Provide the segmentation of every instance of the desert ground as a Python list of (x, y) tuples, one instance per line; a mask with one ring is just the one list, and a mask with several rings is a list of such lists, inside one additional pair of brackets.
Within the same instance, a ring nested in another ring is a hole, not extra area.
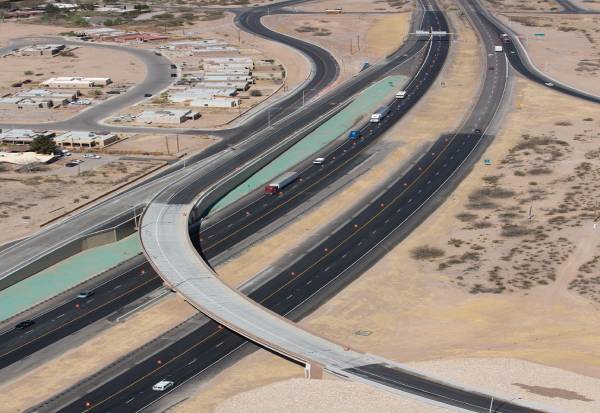
[[(366, 62), (374, 64), (401, 46), (407, 36), (409, 30), (411, 14), (410, 2), (405, 5), (395, 13), (369, 14), (333, 14), (311, 15), (271, 15), (262, 20), (272, 29), (319, 45), (332, 53), (340, 65), (339, 83), (357, 74)], [(353, 31), (347, 30), (350, 25)]]
[[(516, 396), (542, 404), (581, 412), (594, 410), (600, 382), (598, 318), (599, 283), (593, 272), (597, 265), (594, 191), (596, 169), (592, 161), (596, 156), (600, 127), (596, 106), (558, 94), (547, 88), (518, 80), (513, 110), (504, 123), (504, 127), (484, 156), (493, 162), (490, 166), (479, 165), (444, 204), (412, 234), (370, 270), (301, 323), (305, 327), (352, 347), (404, 362), (452, 380), (485, 387), (491, 391)], [(207, 390), (181, 404), (177, 411), (192, 411), (196, 405), (211, 410), (228, 395), (286, 377), (297, 377), (297, 371), (271, 375), (264, 367), (266, 359), (256, 352), (252, 366), (246, 365), (243, 371), (262, 371), (243, 380), (244, 372), (235, 366), (222, 373)], [(271, 246), (262, 250), (259, 245), (252, 251), (270, 255), (270, 261), (277, 257), (279, 247), (288, 249), (299, 230), (312, 231), (321, 223), (311, 213), (263, 243)], [(264, 262), (252, 267), (248, 256), (243, 256), (217, 270), (222, 274), (239, 273), (242, 269), (261, 270)], [(422, 127), (423, 122), (409, 117), (401, 122), (408, 128)], [(354, 334), (369, 329), (369, 336)], [(322, 213), (328, 207), (326, 202), (319, 209)], [(430, 92), (423, 104), (434, 97)]]
[[(501, 16), (506, 23), (510, 22), (511, 27), (518, 33), (536, 66), (548, 75), (569, 85), (600, 96), (600, 33), (598, 29), (600, 25), (600, 15), (528, 15), (511, 13)], [(545, 36), (535, 36), (541, 33)]]
[(38, 37), (48, 35), (57, 35), (60, 33), (70, 30), (69, 28), (51, 25), (43, 25), (12, 22), (13, 21), (2, 21), (0, 24), (0, 46), (6, 46), (11, 39), (26, 37)]
[[(128, 53), (89, 47), (80, 47), (72, 51), (72, 56), (8, 56), (0, 59), (3, 69), (0, 73), (0, 95), (13, 94), (20, 91), (38, 88), (40, 83), (52, 77), (67, 76), (96, 77), (109, 77), (114, 82), (108, 88), (81, 89), (82, 98), (98, 102), (107, 99), (106, 90), (115, 87), (131, 87), (146, 76), (146, 68), (144, 64)], [(25, 108), (17, 110), (17, 105), (11, 104), (2, 104), (0, 108), (0, 121), (19, 123), (44, 122), (66, 120), (87, 107), (70, 105), (62, 107), (48, 108)], [(27, 79), (32, 81), (25, 86), (19, 87), (10, 86), (17, 82), (22, 82)]]
[[(242, 100), (241, 107), (229, 109), (187, 107), (200, 112), (202, 116), (198, 119), (186, 121), (183, 126), (187, 128), (210, 128), (228, 125), (232, 127), (232, 122), (241, 121), (245, 116), (257, 110), (261, 103), (281, 96), (301, 83), (309, 76), (310, 66), (306, 58), (294, 50), (285, 46), (250, 34), (240, 30), (235, 26), (232, 13), (223, 13), (222, 17), (210, 21), (210, 26), (203, 21), (199, 21), (187, 26), (182, 30), (173, 30), (169, 32), (172, 41), (191, 37), (199, 39), (216, 39), (224, 41), (238, 48), (238, 53), (216, 53), (215, 56), (249, 56), (256, 60), (263, 59), (274, 59), (284, 66), (285, 72), (285, 78), (283, 82), (279, 81), (257, 80), (248, 91), (238, 93)], [(183, 53), (171, 52), (163, 50), (163, 54), (184, 71), (194, 70), (201, 63), (201, 59), (212, 55), (201, 55), (189, 56)], [(160, 108), (182, 108), (181, 105), (165, 103), (160, 96), (155, 96), (134, 107), (126, 109), (115, 115), (131, 114), (136, 116), (144, 110), (156, 110)], [(158, 44), (145, 44), (139, 47), (150, 48), (156, 48)], [(254, 91), (260, 91), (260, 96), (253, 96)], [(107, 123), (115, 123), (114, 118), (110, 118)], [(169, 125), (158, 125), (154, 125), (169, 128)]]
[(397, 11), (407, 6), (411, 1), (399, 0), (345, 0), (341, 1), (337, 0), (321, 0), (317, 2), (311, 2), (294, 6), (293, 8), (300, 11), (320, 11), (325, 12), (327, 9), (342, 8), (344, 12), (382, 12)]
[(495, 12), (547, 12), (560, 11), (563, 9), (558, 2), (551, 0), (529, 1), (531, 0), (485, 0), (485, 3), (492, 8)]
[(111, 156), (105, 157), (102, 161), (86, 160), (80, 167), (67, 168), (63, 165), (71, 158), (64, 159), (49, 165), (37, 166), (31, 170), (26, 167), (19, 167), (12, 165), (0, 164), (3, 169), (0, 173), (0, 189), (3, 195), (0, 205), (0, 224), (3, 229), (0, 239), (0, 244), (22, 237), (38, 230), (41, 225), (100, 197), (108, 192), (150, 173), (166, 163), (152, 160), (144, 161), (126, 161), (116, 158), (112, 161), (106, 162)]
[[(440, 377), (569, 411), (588, 412), (596, 409), (600, 386), (598, 293), (598, 279), (593, 275), (596, 264), (593, 190), (596, 169), (591, 161), (596, 155), (595, 143), (600, 137), (595, 105), (560, 95), (546, 88), (519, 79), (514, 109), (506, 120), (504, 128), (484, 156), (493, 165), (476, 167), (450, 198), (412, 234), (365, 274), (301, 323), (305, 327), (355, 348), (391, 358)], [(211, 389), (211, 405), (219, 404), (215, 394), (234, 394), (242, 389), (235, 365), (218, 379), (220, 388)], [(200, 392), (195, 399), (200, 406), (207, 402)], [(193, 404), (194, 398), (182, 403), (181, 412)], [(269, 372), (264, 370), (260, 383), (268, 382)], [(354, 333), (369, 330), (370, 336)], [(247, 389), (255, 386), (248, 380)], [(265, 362), (255, 355), (257, 363)], [(237, 378), (236, 387), (230, 380)]]
[[(432, 142), (436, 134), (455, 128), (460, 122), (459, 118), (445, 117), (442, 122), (428, 124), (415, 122), (420, 111), (454, 111), (455, 99), (470, 100), (478, 89), (480, 58), (475, 37), (469, 32), (465, 31), (465, 24), (455, 16), (455, 23), (460, 29), (463, 41), (457, 42), (449, 63), (444, 69), (440, 79), (446, 83), (443, 88), (439, 83), (406, 118), (388, 133), (381, 151), (389, 150), (391, 153), (378, 168), (374, 168), (365, 179), (358, 180), (350, 187), (301, 220), (292, 224), (288, 231), (282, 232), (254, 246), (241, 256), (218, 267), (217, 271), (228, 284), (236, 286), (269, 264), (272, 260), (282, 256), (285, 251), (298, 245), (313, 233), (315, 226), (323, 225), (342, 211), (329, 207), (334, 204), (351, 206), (360, 201), (356, 199), (358, 194), (363, 193), (377, 179), (385, 178), (389, 172), (407, 160), (410, 155), (425, 145)], [(202, 391), (177, 407), (183, 411), (204, 411), (207, 404), (213, 407), (221, 401), (237, 393), (275, 380), (270, 374), (280, 373), (276, 378), (303, 377), (302, 369), (269, 355), (266, 362), (261, 352), (256, 353), (241, 361), (240, 365), (226, 371), (224, 378), (217, 378), (217, 385), (211, 381), (208, 386), (202, 386)], [(104, 367), (107, 359), (94, 359), (87, 362), (86, 368), (94, 371)], [(263, 369), (245, 369), (246, 362), (253, 365), (256, 356), (259, 364), (268, 364), (269, 368), (267, 375)], [(168, 311), (181, 312), (189, 305), (185, 303), (172, 301)], [(67, 384), (55, 383), (50, 387), (54, 393), (65, 387)], [(60, 358), (60, 363), (70, 363), (76, 355)], [(229, 374), (238, 378), (238, 384), (229, 384)], [(111, 338), (119, 340), (118, 331), (113, 331)], [(395, 406), (405, 406), (404, 398), (399, 400)], [(249, 388), (247, 380), (250, 376), (253, 384)], [(51, 376), (47, 376), (49, 382), (57, 382)], [(53, 366), (56, 361), (49, 361), (47, 366)], [(122, 324), (127, 325), (132, 320), (126, 320)], [(126, 330), (119, 330), (123, 334), (127, 334)], [(246, 371), (255, 372), (247, 376)], [(140, 310), (141, 315), (147, 310)], [(48, 391), (45, 396), (52, 395)], [(464, 86), (471, 83), (471, 87)]]
[(112, 145), (104, 151), (106, 153), (128, 155), (149, 155), (153, 156), (174, 155), (179, 156), (186, 154), (194, 153), (205, 149), (216, 141), (215, 139), (202, 135), (197, 136), (168, 134), (163, 135), (138, 133), (140, 134), (125, 135), (126, 139), (122, 139), (117, 143)]
[(573, 3), (582, 8), (593, 11), (600, 11), (600, 1), (598, 0), (572, 0)]

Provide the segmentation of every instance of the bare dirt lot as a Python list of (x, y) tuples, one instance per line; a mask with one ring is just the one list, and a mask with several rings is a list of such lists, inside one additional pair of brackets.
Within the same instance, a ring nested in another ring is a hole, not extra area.
[(554, 11), (560, 11), (564, 9), (554, 0), (542, 0), (538, 1), (522, 0), (484, 0), (495, 12), (536, 12), (541, 11), (545, 12)]
[(319, 45), (332, 53), (340, 65), (340, 75), (338, 83), (358, 73), (366, 62), (375, 63), (394, 51), (402, 45), (408, 34), (411, 16), (409, 2), (398, 13), (388, 14), (346, 14), (300, 15), (271, 15), (262, 20), (272, 29)]
[[(600, 30), (600, 15), (534, 15), (511, 14), (502, 16), (505, 22), (511, 21), (511, 26), (520, 36), (532, 59), (538, 68), (550, 76), (567, 84), (600, 96)], [(538, 37), (534, 34), (544, 34)]]
[(0, 243), (20, 238), (39, 229), (41, 224), (66, 213), (101, 196), (111, 190), (150, 172), (164, 164), (164, 162), (150, 161), (141, 162), (116, 160), (108, 163), (101, 163), (96, 169), (87, 167), (96, 161), (88, 160), (82, 164), (81, 173), (77, 175), (79, 167), (65, 168), (66, 158), (50, 165), (41, 166), (30, 172), (27, 167), (19, 168), (0, 164), (4, 170), (0, 174), (0, 189), (2, 193), (2, 200), (0, 204), (0, 227), (3, 231), (0, 235)]
[[(247, 91), (239, 93), (242, 98), (241, 107), (232, 109), (196, 108), (202, 115), (198, 120), (184, 122), (185, 127), (196, 128), (206, 128), (226, 125), (244, 118), (244, 114), (252, 113), (253, 109), (265, 102), (281, 96), (306, 80), (310, 72), (310, 64), (304, 56), (294, 50), (283, 45), (242, 31), (235, 26), (232, 13), (224, 13), (221, 18), (211, 20), (208, 26), (205, 21), (199, 21), (185, 27), (184, 34), (179, 30), (170, 32), (171, 41), (195, 39), (215, 39), (223, 41), (237, 48), (239, 52), (219, 52), (190, 56), (186, 53), (162, 51), (167, 57), (180, 67), (184, 64), (188, 71), (199, 65), (202, 58), (217, 56), (248, 56), (256, 60), (263, 59), (274, 59), (283, 65), (285, 72), (285, 78), (284, 82), (276, 81), (259, 80)], [(152, 104), (152, 98), (146, 103), (122, 112), (136, 115), (146, 108), (155, 110), (161, 106), (168, 107), (179, 107), (172, 104)], [(252, 90), (261, 91), (260, 96), (252, 96)], [(158, 45), (143, 45), (147, 48), (154, 48)]]
[(0, 24), (0, 46), (6, 46), (9, 40), (24, 37), (37, 37), (47, 35), (56, 35), (62, 32), (65, 32), (71, 29), (63, 27), (46, 25), (42, 25), (2, 21)]
[(106, 149), (104, 152), (114, 154), (147, 155), (179, 155), (185, 153), (190, 153), (200, 151), (206, 148), (215, 142), (216, 140), (204, 135), (198, 136), (168, 134), (164, 135), (148, 134), (133, 134)]
[[(519, 80), (514, 110), (504, 122), (505, 127), (484, 156), (492, 165), (479, 165), (444, 204), (408, 238), (365, 274), (300, 324), (350, 346), (403, 362), (434, 359), (479, 358), (468, 363), (461, 361), (438, 372), (440, 377), (453, 370), (462, 372), (459, 378), (448, 374), (449, 379), (479, 385), (477, 378), (486, 378), (490, 390), (517, 395), (523, 390), (525, 399), (575, 411), (593, 411), (592, 401), (599, 399), (597, 379), (600, 375), (598, 301), (600, 297), (599, 279), (595, 274), (599, 259), (596, 254), (595, 201), (597, 141), (600, 137), (600, 126), (596, 106), (558, 94), (549, 89)], [(296, 237), (298, 233), (285, 231), (271, 238), (271, 259), (277, 255), (277, 246), (290, 246), (283, 240)], [(222, 275), (247, 268), (242, 257), (218, 270)], [(207, 402), (202, 392), (179, 407), (184, 411), (184, 406)], [(301, 222), (304, 230), (312, 231), (315, 227), (309, 213)], [(544, 365), (555, 367), (558, 372), (553, 374), (546, 371)], [(570, 372), (579, 373), (578, 379), (568, 379)], [(269, 381), (269, 372), (264, 370), (262, 381)], [(536, 367), (518, 360), (534, 362), (542, 366)], [(224, 376), (222, 384), (233, 393)], [(412, 119), (417, 126), (424, 123), (418, 119)], [(369, 330), (369, 336), (355, 333)], [(215, 393), (211, 393), (212, 404), (216, 402)], [(234, 366), (230, 374), (240, 374)], [(481, 375), (489, 367), (490, 376)], [(578, 383), (587, 382), (585, 390)], [(262, 269), (260, 263), (251, 269)], [(250, 381), (246, 388), (255, 387)]]
[[(115, 83), (109, 87), (119, 86), (130, 87), (145, 77), (146, 69), (144, 64), (128, 53), (88, 47), (81, 47), (72, 51), (73, 56), (8, 56), (0, 59), (3, 69), (0, 73), (0, 96), (9, 95), (26, 90), (40, 88), (39, 84), (51, 77), (68, 76), (95, 77), (109, 77)], [(57, 108), (30, 108), (26, 106), (19, 110), (15, 104), (1, 104), (0, 109), (0, 121), (7, 121), (18, 123), (57, 121), (67, 119), (87, 107), (71, 105)], [(105, 92), (107, 88), (96, 88), (92, 89), (81, 89), (82, 98), (99, 101), (105, 99), (109, 96)], [(27, 80), (32, 81), (21, 87), (12, 87), (11, 85)]]

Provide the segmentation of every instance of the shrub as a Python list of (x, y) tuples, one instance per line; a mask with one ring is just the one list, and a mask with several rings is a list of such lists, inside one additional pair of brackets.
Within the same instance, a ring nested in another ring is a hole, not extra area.
[(411, 258), (418, 260), (429, 260), (442, 257), (446, 253), (441, 249), (425, 245), (426, 246), (415, 247), (411, 252)]

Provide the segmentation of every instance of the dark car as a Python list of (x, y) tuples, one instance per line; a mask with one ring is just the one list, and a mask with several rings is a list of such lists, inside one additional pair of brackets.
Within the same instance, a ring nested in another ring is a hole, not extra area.
[(491, 66), (490, 65), (489, 70), (495, 70), (495, 67)]
[(15, 325), (15, 329), (25, 329), (30, 327), (36, 323), (32, 320), (24, 320)]
[(144, 97), (150, 97), (153, 95), (150, 93), (146, 93), (145, 92)]
[(169, 66), (173, 69), (177, 69), (177, 66), (174, 64), (172, 64)]
[(74, 167), (78, 165), (78, 163), (71, 161), (65, 164), (67, 165), (64, 166), (69, 167)]
[(477, 128), (472, 131), (476, 134), (480, 134), (482, 133), (481, 129)]

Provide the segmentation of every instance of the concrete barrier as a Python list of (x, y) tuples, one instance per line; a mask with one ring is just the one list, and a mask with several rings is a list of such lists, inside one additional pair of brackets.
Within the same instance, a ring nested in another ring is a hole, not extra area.
[(61, 261), (88, 249), (104, 245), (118, 241), (134, 233), (135, 229), (134, 219), (133, 218), (116, 226), (105, 230), (90, 234), (84, 235), (47, 254), (42, 258), (31, 263), (14, 272), (8, 277), (0, 279), (0, 290), (7, 288)]

